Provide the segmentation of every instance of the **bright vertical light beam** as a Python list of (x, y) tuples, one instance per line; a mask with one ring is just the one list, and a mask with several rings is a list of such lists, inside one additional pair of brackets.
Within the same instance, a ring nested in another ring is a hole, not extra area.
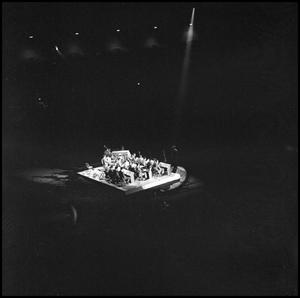
[(194, 18), (195, 8), (193, 8), (192, 13), (191, 22), (190, 22), (193, 26), (194, 20)]
[(186, 46), (184, 58), (183, 63), (179, 88), (178, 97), (177, 103), (175, 107), (175, 114), (174, 121), (175, 119), (174, 131), (173, 135), (174, 141), (176, 141), (176, 137), (179, 133), (179, 131), (181, 127), (182, 116), (182, 112), (183, 104), (185, 100), (187, 89), (187, 84), (188, 72), (190, 63), (190, 59), (191, 47), (193, 39), (193, 28), (194, 18), (195, 8), (193, 8), (189, 27), (187, 32), (186, 41)]

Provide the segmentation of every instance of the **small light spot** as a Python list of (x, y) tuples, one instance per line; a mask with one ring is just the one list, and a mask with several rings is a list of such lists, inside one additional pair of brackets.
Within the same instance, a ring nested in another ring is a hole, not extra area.
[(139, 82), (137, 82), (137, 85), (140, 86), (142, 84)]
[(59, 50), (58, 46), (55, 46), (55, 48), (56, 52), (60, 55), (62, 55), (61, 51)]
[(191, 24), (190, 22), (189, 26), (193, 26), (192, 22)]
[(78, 37), (79, 33), (80, 32), (75, 32), (75, 36), (76, 34)]
[(118, 32), (120, 32), (120, 29), (115, 30)]
[(35, 36), (31, 35), (30, 34), (29, 39), (33, 39), (34, 37)]
[(158, 27), (156, 26), (152, 27), (155, 29), (158, 29)]

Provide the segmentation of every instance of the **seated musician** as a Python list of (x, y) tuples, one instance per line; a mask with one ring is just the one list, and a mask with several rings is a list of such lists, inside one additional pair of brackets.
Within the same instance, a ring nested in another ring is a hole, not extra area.
[(128, 160), (127, 160), (123, 163), (122, 167), (123, 165), (123, 169), (124, 167), (127, 171), (129, 168), (130, 164)]

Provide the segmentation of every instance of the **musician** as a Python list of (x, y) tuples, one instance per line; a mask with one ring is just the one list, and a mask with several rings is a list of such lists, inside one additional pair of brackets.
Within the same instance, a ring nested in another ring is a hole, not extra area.
[(112, 156), (112, 153), (110, 148), (108, 148), (104, 145), (105, 150), (104, 153), (105, 156)]
[(127, 171), (129, 168), (130, 164), (128, 160), (126, 160), (123, 164), (123, 169), (124, 167)]

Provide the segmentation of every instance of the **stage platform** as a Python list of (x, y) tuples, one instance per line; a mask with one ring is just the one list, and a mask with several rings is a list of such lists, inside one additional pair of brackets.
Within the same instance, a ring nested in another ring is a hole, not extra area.
[(101, 173), (103, 169), (102, 167), (94, 168), (78, 172), (78, 174), (84, 177), (92, 180), (115, 188), (121, 191), (126, 195), (132, 194), (138, 192), (146, 190), (158, 188), (167, 186), (180, 181), (180, 174), (176, 173), (171, 173), (170, 175), (166, 175), (161, 177), (153, 177), (144, 181), (135, 181), (129, 184), (122, 187), (116, 185), (99, 178), (100, 177), (99, 173)]

